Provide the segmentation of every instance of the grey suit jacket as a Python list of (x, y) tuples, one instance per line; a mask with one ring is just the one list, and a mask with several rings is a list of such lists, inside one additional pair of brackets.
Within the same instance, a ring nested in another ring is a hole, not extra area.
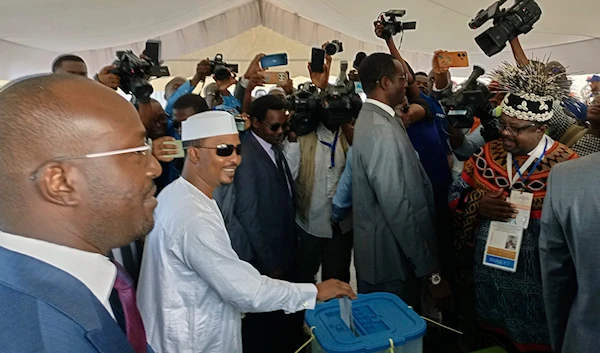
[(397, 119), (373, 104), (364, 103), (355, 126), (353, 149), (353, 203), (355, 262), (358, 279), (373, 284), (397, 280), (403, 281), (425, 276), (438, 266), (438, 246), (435, 238), (433, 221), (434, 213), (434, 204), (431, 184), (417, 156), (404, 127)]
[(598, 185), (598, 176), (600, 172), (600, 154), (596, 153), (583, 158), (559, 164), (553, 167), (548, 180), (547, 192), (543, 207), (541, 233), (539, 242), (544, 298), (552, 345), (555, 353), (597, 352), (600, 346), (600, 273), (598, 265), (600, 257), (600, 189)]

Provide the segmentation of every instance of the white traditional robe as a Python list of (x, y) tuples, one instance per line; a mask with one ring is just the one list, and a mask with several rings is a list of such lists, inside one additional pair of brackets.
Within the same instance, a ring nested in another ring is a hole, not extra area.
[(220, 211), (216, 203), (183, 178), (179, 178), (164, 189), (158, 197), (158, 204), (155, 214), (155, 227), (146, 240), (137, 297), (149, 344), (158, 353), (242, 353), (241, 325), (242, 313), (282, 310), (289, 312), (315, 308), (317, 289), (313, 284), (294, 284), (262, 276), (253, 266), (239, 259), (233, 249)]

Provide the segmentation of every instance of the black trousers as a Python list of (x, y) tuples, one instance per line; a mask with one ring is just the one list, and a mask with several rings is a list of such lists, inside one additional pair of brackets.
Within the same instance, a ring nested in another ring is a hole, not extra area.
[(276, 312), (248, 314), (242, 319), (242, 335), (243, 353), (293, 353), (310, 338), (304, 333), (304, 311), (291, 314), (286, 314), (282, 311), (276, 311)]
[(353, 236), (352, 231), (342, 234), (341, 229), (337, 226), (333, 227), (333, 235), (332, 239), (315, 237), (307, 233), (300, 227), (296, 224), (297, 232), (299, 239), (299, 245), (296, 264), (296, 282), (305, 283), (315, 283), (315, 277), (318, 272), (320, 266), (322, 265), (322, 280), (335, 279), (349, 283), (350, 281), (350, 267), (353, 243)]

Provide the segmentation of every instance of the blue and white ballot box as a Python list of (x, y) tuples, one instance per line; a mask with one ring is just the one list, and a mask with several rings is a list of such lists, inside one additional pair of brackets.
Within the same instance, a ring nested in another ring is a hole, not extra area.
[(393, 343), (393, 353), (422, 353), (422, 342), (426, 329), (426, 322), (397, 296), (389, 293), (372, 293), (374, 294), (359, 295), (357, 300), (352, 301), (351, 314), (352, 328), (347, 325), (342, 317), (340, 307), (340, 301), (334, 300), (317, 305), (315, 309), (306, 311), (306, 321), (309, 327), (313, 328), (315, 339), (312, 344), (312, 353), (389, 353)]

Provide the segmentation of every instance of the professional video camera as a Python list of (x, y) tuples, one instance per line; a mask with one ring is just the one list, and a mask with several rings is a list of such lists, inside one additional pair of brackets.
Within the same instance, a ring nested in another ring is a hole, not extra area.
[(226, 79), (231, 76), (230, 72), (238, 73), (239, 68), (239, 64), (230, 64), (223, 61), (223, 54), (216, 54), (214, 59), (210, 61), (211, 73), (215, 75), (215, 80), (222, 80)]
[(488, 141), (498, 138), (497, 120), (493, 113), (493, 109), (489, 100), (491, 95), (489, 89), (483, 84), (476, 80), (486, 72), (481, 67), (475, 66), (469, 78), (463, 83), (461, 88), (457, 91), (448, 95), (441, 100), (442, 105), (446, 108), (448, 123), (456, 128), (472, 128), (474, 121), (474, 117), (478, 117), (482, 125), (482, 136)]
[(362, 103), (359, 96), (354, 93), (354, 83), (346, 79), (347, 82), (336, 84), (319, 93), (316, 87), (311, 84), (302, 84), (298, 86), (298, 92), (288, 98), (285, 105), (286, 109), (294, 112), (290, 122), (290, 129), (300, 136), (308, 134), (316, 130), (320, 122), (334, 126), (351, 122), (354, 117), (360, 109), (359, 102)]
[(383, 39), (388, 39), (397, 34), (406, 30), (416, 30), (416, 21), (408, 22), (401, 22), (396, 19), (401, 18), (406, 14), (406, 10), (389, 10), (381, 14), (378, 19), (375, 23), (376, 24), (380, 22), (384, 25), (383, 35)]
[(494, 19), (494, 25), (475, 38), (475, 40), (481, 49), (490, 57), (502, 51), (506, 45), (506, 42), (517, 37), (518, 35), (525, 34), (531, 31), (535, 23), (540, 19), (542, 12), (538, 4), (533, 0), (515, 0), (515, 5), (508, 9), (499, 9), (507, 0), (500, 0), (492, 4), (487, 10), (481, 10), (469, 24), (470, 28), (475, 29), (479, 28), (490, 19)]
[(116, 51), (117, 60), (112, 63), (117, 67), (110, 72), (120, 77), (120, 87), (125, 93), (132, 94), (139, 101), (147, 101), (153, 92), (153, 88), (149, 81), (150, 77), (161, 77), (170, 75), (168, 67), (159, 65), (146, 57), (141, 58), (134, 54), (130, 49), (126, 51)]

